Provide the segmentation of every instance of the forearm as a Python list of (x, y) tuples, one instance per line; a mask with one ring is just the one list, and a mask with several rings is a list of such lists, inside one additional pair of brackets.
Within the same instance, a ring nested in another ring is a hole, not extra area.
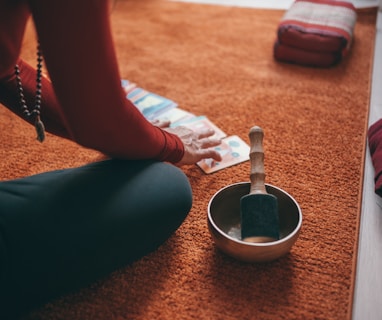
[(19, 116), (23, 117), (18, 89), (14, 72), (14, 64), (19, 64), (21, 80), (26, 102), (30, 109), (34, 109), (36, 89), (36, 69), (18, 59), (26, 22), (31, 11), (44, 59), (44, 64), (49, 74), (49, 79), (42, 79), (42, 99), (40, 115), (47, 131), (59, 136), (73, 140), (83, 146), (97, 150), (112, 157), (127, 159), (155, 159), (177, 163), (182, 159), (184, 151), (183, 143), (178, 137), (162, 130), (149, 123), (132, 103), (127, 100), (122, 88), (110, 25), (107, 0), (93, 1), (60, 0), (54, 2), (47, 0), (30, 0), (27, 5), (25, 1), (18, 6), (2, 6), (0, 13), (0, 82), (0, 102)]
[[(183, 156), (184, 150), (183, 144), (179, 138), (154, 126), (145, 119), (141, 113), (126, 97), (122, 87), (115, 50), (110, 28), (107, 1), (79, 1), (72, 0), (52, 2), (45, 0), (40, 0), (42, 5), (32, 2), (31, 8), (35, 23), (46, 66), (61, 108), (66, 127), (73, 140), (86, 147), (94, 149), (114, 157), (128, 159), (155, 159), (176, 162), (180, 161)], [(60, 38), (57, 42), (57, 34)], [(71, 24), (67, 23), (70, 18)]]

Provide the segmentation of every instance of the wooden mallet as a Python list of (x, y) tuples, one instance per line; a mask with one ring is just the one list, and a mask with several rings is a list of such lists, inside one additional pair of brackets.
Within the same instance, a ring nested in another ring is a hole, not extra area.
[(250, 141), (250, 163), (251, 167), (250, 178), (251, 182), (250, 193), (244, 196), (240, 199), (241, 227), (241, 235), (243, 241), (260, 243), (265, 242), (275, 241), (279, 239), (279, 230), (278, 199), (273, 195), (267, 193), (265, 185), (264, 155), (263, 146), (263, 140), (264, 134), (262, 128), (255, 126), (250, 129), (249, 135)]

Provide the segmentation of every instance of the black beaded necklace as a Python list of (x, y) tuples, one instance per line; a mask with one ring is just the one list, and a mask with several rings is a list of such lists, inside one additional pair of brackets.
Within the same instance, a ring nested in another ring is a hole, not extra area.
[(43, 58), (39, 43), (38, 42), (37, 49), (37, 65), (36, 88), (35, 105), (33, 109), (29, 109), (26, 103), (23, 89), (20, 74), (20, 70), (17, 64), (15, 66), (15, 73), (18, 91), (19, 93), (20, 103), (23, 114), (26, 118), (34, 118), (35, 125), (37, 136), (37, 141), (43, 142), (45, 138), (45, 130), (44, 125), (40, 118), (41, 101), (42, 93), (42, 64)]

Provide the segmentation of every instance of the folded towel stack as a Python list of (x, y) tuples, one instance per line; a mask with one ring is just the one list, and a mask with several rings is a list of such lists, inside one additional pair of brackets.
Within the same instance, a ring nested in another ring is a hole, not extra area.
[(279, 61), (309, 66), (322, 67), (328, 67), (337, 64), (349, 51), (353, 38), (354, 27), (357, 19), (356, 10), (352, 2), (331, 0), (295, 0), (291, 7), (287, 10), (280, 23), (277, 30), (277, 39), (274, 46), (274, 58)]

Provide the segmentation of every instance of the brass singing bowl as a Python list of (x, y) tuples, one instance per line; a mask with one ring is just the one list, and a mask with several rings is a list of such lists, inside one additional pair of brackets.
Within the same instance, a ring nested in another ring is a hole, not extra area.
[(211, 199), (208, 205), (208, 227), (211, 235), (217, 247), (226, 254), (236, 259), (246, 262), (267, 262), (275, 260), (287, 254), (298, 238), (302, 224), (302, 213), (300, 207), (294, 198), (282, 189), (269, 184), (265, 184), (267, 192), (276, 196), (278, 200), (280, 238), (276, 241), (261, 243), (257, 243), (245, 242), (241, 240), (240, 198), (245, 195), (249, 194), (250, 188), (250, 183), (244, 182), (240, 182), (220, 189)]

